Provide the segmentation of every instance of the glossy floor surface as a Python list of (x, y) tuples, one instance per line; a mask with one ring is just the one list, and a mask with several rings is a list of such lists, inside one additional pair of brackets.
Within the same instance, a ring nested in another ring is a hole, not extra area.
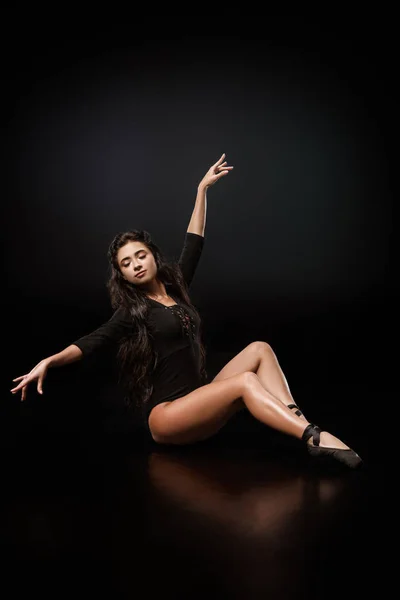
[(25, 598), (27, 594), (43, 598), (166, 598), (185, 599), (212, 598), (242, 599), (281, 598), (353, 598), (365, 593), (369, 587), (365, 574), (372, 554), (370, 503), (378, 488), (365, 439), (349, 423), (347, 434), (366, 463), (361, 471), (318, 466), (305, 452), (301, 443), (270, 431), (243, 413), (212, 439), (186, 447), (161, 447), (137, 435), (93, 433), (86, 435), (57, 434), (39, 427), (33, 433), (10, 437), (3, 464), (1, 525), (3, 553), (3, 589), (11, 590), (6, 598)]

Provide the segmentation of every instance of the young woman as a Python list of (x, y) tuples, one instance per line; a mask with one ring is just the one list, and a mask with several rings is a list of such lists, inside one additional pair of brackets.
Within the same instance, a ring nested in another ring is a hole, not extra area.
[(37, 391), (41, 394), (48, 369), (68, 364), (94, 354), (106, 346), (113, 345), (120, 365), (120, 381), (125, 388), (127, 402), (140, 409), (149, 432), (155, 442), (161, 444), (188, 444), (203, 440), (217, 433), (235, 413), (245, 408), (260, 422), (285, 434), (303, 440), (312, 456), (338, 460), (352, 468), (361, 467), (362, 459), (338, 438), (309, 422), (294, 401), (274, 351), (267, 342), (259, 341), (252, 342), (227, 363), (211, 382), (207, 383), (205, 350), (202, 342), (201, 319), (190, 299), (188, 291), (203, 249), (206, 214), (207, 189), (233, 170), (223, 155), (211, 166), (198, 185), (196, 200), (178, 263), (167, 262), (147, 231), (135, 230), (117, 234), (108, 249), (111, 273), (107, 286), (114, 312), (110, 320), (91, 333), (80, 338), (60, 352), (42, 360), (28, 373), (13, 379), (18, 384), (10, 391), (14, 394), (21, 391), (21, 401), (25, 400), (29, 384), (37, 379)]

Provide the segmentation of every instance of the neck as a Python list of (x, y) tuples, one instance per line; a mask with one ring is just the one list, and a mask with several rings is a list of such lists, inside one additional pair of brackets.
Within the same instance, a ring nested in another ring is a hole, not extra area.
[(159, 294), (153, 293), (147, 293), (148, 296), (155, 299), (166, 298), (170, 297), (169, 296), (168, 294), (164, 293), (157, 293)]
[(154, 285), (150, 287), (152, 288), (146, 290), (146, 294), (150, 297), (155, 299), (162, 298), (168, 298), (168, 294), (166, 291), (165, 285), (161, 282), (154, 282)]

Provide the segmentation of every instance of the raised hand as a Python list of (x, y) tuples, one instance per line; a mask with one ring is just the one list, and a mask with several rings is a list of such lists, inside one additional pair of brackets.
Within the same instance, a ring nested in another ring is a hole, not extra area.
[(24, 401), (26, 398), (27, 390), (28, 386), (32, 381), (37, 380), (37, 390), (39, 394), (43, 394), (43, 383), (48, 371), (49, 366), (49, 362), (47, 359), (43, 359), (27, 374), (18, 377), (12, 380), (20, 383), (10, 390), (14, 394), (21, 390), (21, 401)]
[(219, 160), (211, 166), (200, 182), (199, 187), (207, 188), (213, 185), (222, 177), (227, 175), (233, 168), (233, 166), (228, 166), (226, 161), (224, 160), (226, 155), (223, 153)]

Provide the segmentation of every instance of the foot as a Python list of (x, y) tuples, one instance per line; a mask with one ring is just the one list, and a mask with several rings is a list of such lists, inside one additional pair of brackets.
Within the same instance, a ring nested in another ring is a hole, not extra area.
[[(320, 442), (318, 446), (328, 448), (347, 449), (351, 449), (339, 439), (328, 432), (324, 431), (321, 431), (320, 436)], [(314, 446), (312, 436), (308, 439), (307, 443)]]
[(326, 431), (322, 432), (319, 427), (310, 422), (303, 431), (302, 440), (306, 442), (307, 448), (310, 455), (319, 459), (328, 460), (336, 460), (354, 469), (361, 467), (363, 462), (359, 455), (337, 438)]

